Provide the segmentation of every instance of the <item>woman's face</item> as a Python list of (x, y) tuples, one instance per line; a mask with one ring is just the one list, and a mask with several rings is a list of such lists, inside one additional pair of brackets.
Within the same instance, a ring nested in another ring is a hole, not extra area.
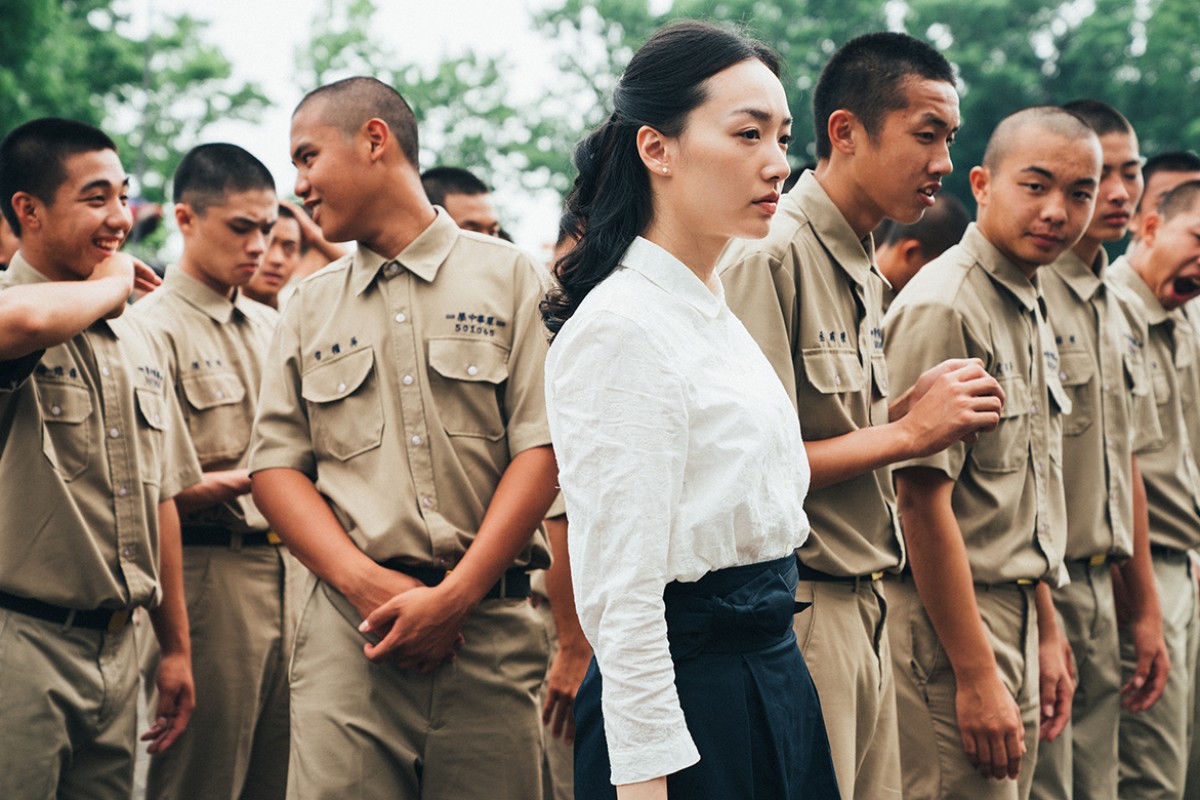
[(688, 114), (683, 131), (676, 137), (668, 137), (664, 143), (667, 174), (657, 174), (655, 215), (671, 214), (677, 226), (699, 237), (760, 238), (766, 235), (779, 198), (780, 185), (790, 172), (785, 155), (790, 138), (791, 120), (783, 87), (777, 77), (761, 62), (755, 59), (738, 63), (711, 77), (706, 83), (707, 99)]

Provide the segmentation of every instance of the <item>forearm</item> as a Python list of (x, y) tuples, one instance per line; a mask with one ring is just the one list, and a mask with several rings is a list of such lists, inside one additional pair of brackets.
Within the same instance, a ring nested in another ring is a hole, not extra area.
[(1133, 557), (1119, 567), (1120, 578), (1124, 588), (1124, 597), (1128, 604), (1131, 619), (1157, 618), (1161, 615), (1161, 611), (1150, 551), (1147, 497), (1143, 480), (1135, 457), (1132, 463), (1133, 517)]
[(130, 294), (131, 282), (114, 276), (85, 281), (48, 283), (15, 287), (0, 292), (0, 360), (10, 360), (66, 342), (95, 322), (120, 308)]
[(226, 503), (250, 491), (250, 479), (248, 470), (229, 470), (203, 473), (201, 482), (179, 493), (174, 500), (180, 513), (192, 513)]
[(615, 789), (618, 800), (668, 800), (666, 776), (637, 783), (618, 785)]
[(499, 483), (475, 538), (463, 558), (442, 584), (447, 594), (469, 608), (476, 605), (512, 564), (515, 558), (527, 544), (556, 495), (557, 466), (552, 448), (547, 446), (532, 448), (519, 453), (510, 463)]
[(568, 523), (565, 517), (544, 520), (553, 557), (552, 566), (545, 572), (546, 587), (561, 649), (589, 649), (588, 645), (577, 616), (570, 570), (570, 562), (568, 544)]
[(174, 502), (169, 500), (159, 504), (159, 577), (161, 589), (160, 604), (149, 612), (152, 624), (161, 649), (165, 654), (190, 656), (190, 640), (182, 568), (182, 549), (179, 518)]
[(914, 447), (902, 422), (859, 429), (843, 435), (827, 439), (805, 441), (805, 450), (809, 460), (811, 475), (810, 489), (821, 489), (859, 476), (902, 460), (910, 456)]
[(1044, 643), (1058, 640), (1060, 635), (1056, 612), (1053, 601), (1051, 590), (1048, 584), (1040, 581), (1035, 590), (1035, 604), (1037, 615), (1037, 622), (1039, 641)]

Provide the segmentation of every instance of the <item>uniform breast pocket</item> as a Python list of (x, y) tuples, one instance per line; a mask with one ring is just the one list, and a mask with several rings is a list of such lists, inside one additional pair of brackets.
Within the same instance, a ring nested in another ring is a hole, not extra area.
[(1085, 350), (1068, 350), (1064, 349), (1059, 351), (1060, 381), (1071, 403), (1071, 412), (1063, 416), (1063, 434), (1067, 436), (1077, 436), (1089, 429), (1094, 421), (1094, 412), (1096, 387), (1095, 374), (1095, 362), (1091, 353)]
[(323, 362), (302, 376), (302, 395), (307, 403), (316, 451), (344, 461), (378, 447), (382, 441), (383, 417), (379, 383), (374, 368), (373, 349), (367, 348), (354, 351), (335, 360)]
[(37, 387), (43, 418), (43, 453), (63, 479), (70, 481), (79, 476), (87, 467), (91, 456), (93, 431), (88, 419), (93, 412), (91, 394), (86, 387), (59, 383), (39, 382)]
[(810, 348), (801, 352), (807, 381), (821, 394), (861, 393), (865, 387), (866, 375), (856, 350), (839, 350), (823, 348)]
[(136, 388), (135, 393), (138, 412), (138, 428), (137, 432), (139, 447), (138, 463), (142, 480), (148, 483), (159, 484), (164, 456), (167, 411), (166, 402), (160, 391), (148, 388)]
[(1150, 363), (1151, 382), (1156, 403), (1160, 407), (1169, 403), (1171, 399), (1172, 394), (1170, 382), (1166, 370), (1166, 365), (1161, 363), (1156, 359), (1152, 359)]
[(1001, 473), (1015, 472), (1027, 463), (1029, 448), (1029, 415), (1031, 404), (1030, 390), (1025, 380), (1018, 377), (998, 379), (1005, 396), (1005, 402), (998, 427), (994, 431), (980, 434), (979, 441), (971, 448), (971, 458), (977, 468), (984, 472)]
[(493, 342), (449, 338), (428, 340), (428, 355), (430, 386), (441, 422), (448, 435), (475, 437), (497, 441), (505, 435), (507, 419), (503, 409), (503, 388), (508, 376), (508, 350)]
[(246, 388), (236, 373), (199, 373), (184, 375), (181, 379), (182, 390), (188, 406), (189, 431), (198, 459), (205, 465), (212, 462), (238, 458), (248, 445), (252, 423), (246, 401)]

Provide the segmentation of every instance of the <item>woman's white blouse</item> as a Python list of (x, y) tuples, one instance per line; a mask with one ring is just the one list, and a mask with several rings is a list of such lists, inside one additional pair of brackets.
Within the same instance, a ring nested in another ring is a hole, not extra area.
[(619, 268), (588, 295), (552, 343), (546, 365), (548, 417), (570, 524), (569, 549), (578, 614), (603, 676), (602, 704), (614, 785), (669, 775), (700, 760), (678, 702), (664, 616), (663, 588), (671, 581), (695, 581), (709, 571), (784, 557), (805, 542), (809, 525), (802, 506), (810, 478), (797, 416), (780, 381), (749, 334), (725, 304), (723, 288), (714, 274), (710, 288), (671, 254), (640, 237), (627, 249)]

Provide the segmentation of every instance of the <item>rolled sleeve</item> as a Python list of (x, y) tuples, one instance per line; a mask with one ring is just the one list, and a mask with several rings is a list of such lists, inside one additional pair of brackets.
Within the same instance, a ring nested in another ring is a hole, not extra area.
[(667, 581), (673, 519), (682, 494), (688, 440), (685, 382), (672, 372), (649, 332), (619, 316), (603, 313), (593, 317), (552, 355), (550, 375), (551, 416), (563, 490), (573, 517), (569, 543), (573, 581), (581, 626), (593, 646), (603, 679), (602, 705), (614, 785), (630, 783), (670, 774), (698, 762), (700, 756), (689, 733), (674, 684), (674, 669), (669, 650), (663, 593)]
[(541, 320), (539, 305), (544, 289), (535, 266), (522, 256), (514, 267), (513, 291), (518, 292), (512, 344), (508, 365), (509, 373), (504, 392), (504, 402), (507, 415), (507, 433), (510, 455), (514, 456), (525, 450), (550, 444), (550, 435), (546, 415), (544, 371), (548, 343), (545, 329)]
[(265, 365), (257, 412), (253, 428), (249, 467), (251, 473), (272, 468), (287, 468), (297, 470), (315, 481), (316, 466), (306, 405), (301, 393), (301, 359), (300, 338), (295, 327), (296, 319), (302, 312), (300, 303), (292, 301), (276, 329)]

